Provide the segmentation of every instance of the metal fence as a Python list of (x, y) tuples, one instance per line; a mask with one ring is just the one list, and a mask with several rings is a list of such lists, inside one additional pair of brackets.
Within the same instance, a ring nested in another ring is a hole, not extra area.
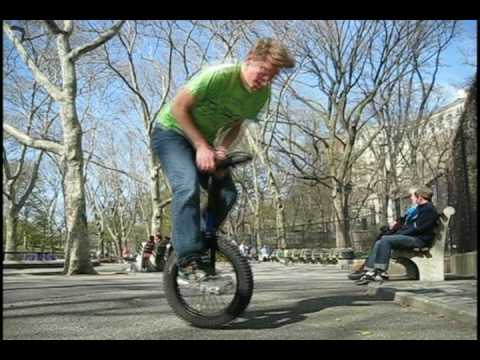
[(47, 261), (64, 260), (64, 252), (34, 251), (3, 251), (2, 254), (2, 262), (7, 258), (12, 258), (17, 261)]
[[(334, 221), (323, 221), (323, 222), (289, 225), (285, 226), (286, 238), (286, 249), (301, 248), (336, 248), (336, 225)], [(380, 224), (377, 223), (378, 214), (372, 209), (368, 209), (363, 212), (361, 216), (349, 219), (350, 237), (352, 241), (352, 247), (358, 251), (367, 251), (378, 234)], [(277, 228), (273, 227), (268, 227), (261, 230), (259, 235), (262, 243), (272, 248), (277, 248)], [(242, 242), (251, 246), (259, 246), (256, 242), (256, 234), (248, 233), (237, 234), (236, 240), (239, 244)]]

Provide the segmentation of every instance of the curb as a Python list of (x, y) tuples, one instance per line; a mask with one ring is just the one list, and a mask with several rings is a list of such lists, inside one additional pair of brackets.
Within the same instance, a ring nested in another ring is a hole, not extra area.
[(368, 286), (367, 295), (374, 296), (387, 300), (392, 300), (402, 306), (410, 306), (413, 308), (430, 313), (441, 315), (448, 319), (462, 322), (473, 326), (477, 326), (477, 315), (471, 312), (458, 309), (451, 305), (447, 305), (442, 303), (433, 301), (429, 298), (425, 296), (413, 294), (409, 292), (403, 291), (393, 288), (387, 288), (375, 286)]

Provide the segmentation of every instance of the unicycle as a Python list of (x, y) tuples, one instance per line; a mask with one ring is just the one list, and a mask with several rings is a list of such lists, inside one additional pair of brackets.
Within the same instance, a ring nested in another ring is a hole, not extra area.
[[(253, 276), (251, 268), (247, 260), (240, 252), (237, 246), (231, 241), (224, 237), (218, 237), (212, 226), (212, 221), (207, 212), (205, 239), (208, 245), (208, 250), (202, 257), (202, 261), (207, 267), (204, 276), (195, 281), (185, 283), (178, 276), (177, 259), (172, 246), (167, 253), (163, 277), (164, 283), (164, 289), (168, 303), (177, 315), (195, 327), (206, 328), (217, 328), (228, 323), (237, 317), (247, 308), (253, 293)], [(217, 163), (217, 169), (224, 169), (246, 163), (252, 159), (252, 155), (241, 152), (235, 152), (228, 155), (226, 159)], [(209, 181), (209, 191), (213, 182)]]

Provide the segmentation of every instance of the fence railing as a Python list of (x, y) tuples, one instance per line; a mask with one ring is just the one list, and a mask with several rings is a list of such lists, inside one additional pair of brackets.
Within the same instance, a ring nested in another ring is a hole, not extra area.
[[(285, 227), (287, 248), (302, 247), (309, 247), (334, 248), (336, 245), (335, 241), (336, 233), (336, 221), (330, 221), (315, 222), (291, 225), (287, 224)], [(367, 209), (357, 218), (349, 218), (349, 233), (352, 240), (352, 247), (357, 250), (362, 251), (369, 248), (378, 232), (380, 214), (372, 209)], [(276, 243), (278, 228), (274, 227), (264, 227), (259, 234), (263, 244), (276, 247)], [(241, 242), (253, 246), (257, 246), (256, 242), (257, 234), (249, 233), (237, 234), (237, 242)]]
[(21, 261), (47, 261), (64, 260), (64, 252), (36, 251), (4, 251), (2, 260), (4, 260), (8, 257), (12, 257), (6, 255), (13, 255), (14, 260)]

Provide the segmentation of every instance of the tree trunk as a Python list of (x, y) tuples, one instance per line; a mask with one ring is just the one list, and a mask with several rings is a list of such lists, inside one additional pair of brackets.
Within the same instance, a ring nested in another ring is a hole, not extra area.
[(160, 190), (160, 170), (158, 162), (154, 159), (154, 155), (150, 150), (149, 155), (149, 164), (151, 177), (150, 186), (151, 191), (152, 207), (151, 230), (152, 230), (151, 235), (161, 233), (162, 227), (162, 212)]
[(351, 240), (349, 234), (349, 228), (348, 209), (346, 205), (348, 203), (348, 199), (345, 194), (344, 187), (343, 185), (337, 184), (334, 180), (334, 189), (332, 190), (332, 194), (335, 213), (336, 244), (336, 248), (344, 248), (351, 247)]
[(117, 255), (121, 257), (123, 253), (123, 250), (122, 237), (120, 236), (117, 241), (118, 253)]
[(66, 240), (69, 250), (65, 264), (64, 272), (68, 275), (79, 274), (92, 274), (96, 273), (90, 261), (90, 247), (87, 224), (86, 211), (84, 177), (84, 167), (82, 147), (82, 132), (75, 103), (77, 92), (77, 84), (75, 64), (67, 55), (71, 49), (67, 36), (58, 36), (57, 41), (58, 50), (61, 64), (63, 84), (63, 98), (61, 102), (61, 117), (64, 135), (65, 177), (64, 183), (65, 197), (65, 209), (67, 224), (67, 236)]
[(391, 177), (391, 173), (389, 170), (385, 170), (385, 177), (381, 191), (376, 195), (379, 200), (380, 204), (380, 224), (384, 225), (389, 223), (388, 215), (388, 211), (390, 202), (391, 183), (390, 181)]
[(96, 273), (90, 261), (90, 245), (87, 227), (83, 165), (83, 160), (81, 142), (81, 128), (78, 120), (74, 100), (74, 96), (68, 101), (62, 103), (62, 117), (64, 132), (64, 149), (66, 156), (65, 191), (65, 208), (67, 223), (67, 242), (69, 250), (69, 259), (65, 263), (65, 273), (69, 275), (78, 274), (91, 274)]
[(389, 196), (386, 192), (382, 194), (378, 194), (378, 197), (380, 200), (381, 209), (380, 214), (380, 224), (384, 225), (389, 223), (388, 222), (388, 210), (390, 201)]
[(55, 240), (53, 234), (51, 234), (49, 240), (50, 250), (52, 254), (52, 256), (55, 252)]
[(276, 182), (273, 176), (270, 166), (269, 165), (268, 173), (270, 180), (270, 184), (274, 197), (276, 213), (277, 247), (282, 248), (287, 247), (286, 240), (285, 217), (285, 212), (281, 195)]
[(279, 194), (276, 194), (275, 199), (276, 207), (276, 211), (277, 233), (277, 244), (281, 247), (279, 248), (283, 248), (287, 246), (286, 241), (285, 214), (285, 210), (284, 209), (283, 202)]
[(257, 177), (257, 170), (255, 165), (254, 163), (252, 167), (253, 171), (253, 176), (255, 196), (254, 219), (254, 232), (256, 236), (256, 241), (259, 246), (263, 246), (263, 242), (261, 234), (261, 216), (260, 212), (262, 200), (261, 199), (261, 195), (259, 191)]
[(28, 249), (28, 242), (27, 237), (25, 231), (22, 232), (23, 238), (23, 242), (24, 240), (23, 247), (26, 252)]
[[(6, 224), (6, 252), (13, 252), (17, 251), (17, 241), (18, 235), (17, 237), (18, 219), (18, 211), (14, 207), (10, 206), (7, 211)], [(5, 259), (8, 260), (17, 260), (18, 256), (15, 254), (6, 254)]]

